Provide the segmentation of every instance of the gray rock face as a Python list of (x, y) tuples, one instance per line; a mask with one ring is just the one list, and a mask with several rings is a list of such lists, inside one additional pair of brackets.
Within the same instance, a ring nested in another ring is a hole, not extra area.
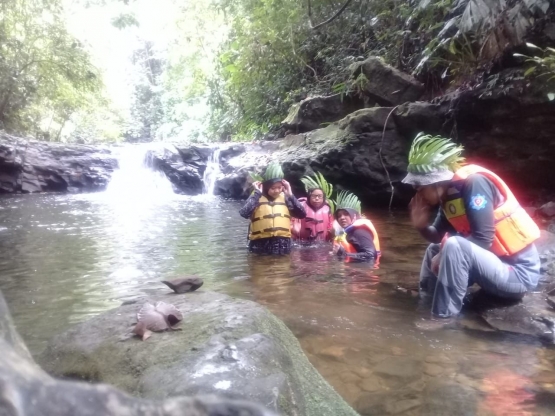
[[(392, 116), (389, 120), (382, 140), (385, 122), (391, 108), (375, 107), (356, 111), (343, 119), (326, 127), (303, 134), (289, 136), (278, 142), (271, 142), (249, 147), (247, 152), (229, 160), (225, 177), (216, 182), (216, 192), (227, 197), (244, 198), (251, 192), (248, 171), (262, 171), (272, 159), (280, 161), (287, 179), (291, 181), (297, 195), (303, 194), (300, 177), (318, 170), (331, 182), (337, 185), (339, 189), (348, 189), (356, 193), (364, 201), (375, 205), (388, 203), (391, 195), (389, 181), (378, 155), (381, 147), (383, 162), (394, 184), (398, 184), (405, 174), (407, 162), (407, 153), (410, 143), (395, 131)], [(399, 193), (397, 202), (406, 203), (406, 194)]]
[(412, 102), (418, 100), (422, 95), (424, 91), (424, 86), (409, 75), (402, 72), (386, 64), (378, 57), (370, 57), (364, 61), (353, 64), (351, 68), (352, 72), (352, 77), (356, 79), (363, 74), (365, 78), (363, 86), (364, 93), (371, 97), (379, 104), (385, 106), (393, 106), (407, 102)]
[(142, 416), (276, 416), (261, 406), (248, 402), (232, 400), (214, 396), (179, 397), (158, 401), (141, 399), (130, 396), (108, 385), (58, 380), (49, 376), (33, 362), (23, 343), (15, 331), (10, 315), (3, 297), (0, 292), (0, 368), (0, 414), (8, 416), (91, 416), (96, 415), (115, 416), (119, 415)]
[(161, 300), (178, 306), (184, 315), (180, 330), (154, 334), (146, 342), (129, 336), (136, 313), (146, 299), (113, 310), (75, 327), (53, 339), (39, 360), (52, 375), (110, 383), (132, 394), (151, 399), (161, 399), (183, 395), (216, 394), (233, 399), (244, 399), (256, 402), (285, 415), (348, 415), (357, 415), (319, 375), (303, 354), (297, 341), (285, 325), (262, 307), (250, 301), (235, 300), (225, 295), (209, 292), (195, 292), (187, 295), (168, 295), (147, 300), (152, 303)]
[(27, 193), (40, 192), (86, 192), (103, 190), (107, 185), (113, 171), (117, 166), (117, 160), (112, 157), (108, 149), (97, 147), (81, 145), (66, 145), (19, 139), (3, 133), (0, 136), (0, 193), (6, 193), (23, 192)]
[(292, 106), (288, 115), (282, 122), (282, 127), (294, 133), (300, 133), (313, 130), (324, 127), (328, 123), (337, 121), (343, 118), (349, 114), (364, 107), (364, 101), (358, 98), (338, 94), (330, 96), (320, 96), (308, 98)]

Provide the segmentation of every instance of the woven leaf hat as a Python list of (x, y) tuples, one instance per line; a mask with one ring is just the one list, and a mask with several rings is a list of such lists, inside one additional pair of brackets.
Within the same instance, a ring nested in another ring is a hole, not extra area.
[(408, 173), (402, 182), (416, 186), (424, 186), (444, 181), (448, 181), (452, 179), (456, 170), (464, 163), (465, 159), (460, 155), (465, 148), (454, 143), (450, 140), (439, 136), (435, 136), (419, 133), (413, 142), (409, 154), (409, 158)]
[(310, 189), (321, 189), (326, 197), (326, 201), (328, 204), (332, 213), (335, 211), (335, 204), (332, 199), (333, 189), (334, 189), (332, 184), (328, 183), (324, 177), (321, 173), (318, 172), (311, 176), (304, 176), (301, 180), (305, 187), (307, 194)]
[(281, 165), (277, 162), (271, 162), (268, 166), (264, 174), (262, 175), (255, 173), (251, 172), (250, 175), (253, 180), (262, 182), (269, 181), (273, 181), (280, 180), (284, 178), (284, 174)]
[(343, 209), (348, 210), (353, 210), (360, 214), (361, 214), (361, 203), (357, 196), (345, 190), (340, 192), (335, 201), (336, 208), (336, 212)]

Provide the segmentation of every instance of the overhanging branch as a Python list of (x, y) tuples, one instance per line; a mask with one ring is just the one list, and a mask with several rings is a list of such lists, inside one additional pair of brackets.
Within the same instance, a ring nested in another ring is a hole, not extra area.
[(327, 20), (316, 25), (313, 25), (312, 19), (311, 0), (307, 0), (308, 4), (308, 15), (309, 25), (310, 29), (315, 30), (325, 25), (330, 23), (338, 17), (348, 6), (352, 1), (353, 0), (347, 0), (339, 10), (331, 17)]

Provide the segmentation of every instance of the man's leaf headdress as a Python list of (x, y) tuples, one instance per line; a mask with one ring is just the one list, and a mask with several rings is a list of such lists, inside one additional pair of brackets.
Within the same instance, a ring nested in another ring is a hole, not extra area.
[(448, 170), (452, 172), (456, 171), (464, 162), (465, 158), (460, 155), (464, 149), (463, 147), (454, 143), (450, 140), (439, 136), (435, 136), (419, 133), (413, 142), (409, 154), (409, 158), (408, 172), (415, 174), (428, 174), (440, 171)]

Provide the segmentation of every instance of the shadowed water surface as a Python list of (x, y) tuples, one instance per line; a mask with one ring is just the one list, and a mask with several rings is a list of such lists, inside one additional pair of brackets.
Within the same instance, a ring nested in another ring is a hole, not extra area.
[(207, 197), (148, 197), (140, 192), (124, 195), (108, 193), (68, 196), (21, 196), (0, 198), (0, 287), (7, 299), (19, 330), (34, 354), (41, 352), (50, 336), (138, 295), (164, 293), (169, 290), (158, 281), (195, 273), (206, 280), (201, 290), (214, 290), (262, 303), (287, 323), (298, 338), (312, 363), (349, 403), (365, 415), (401, 414), (406, 415), (521, 415), (554, 414), (555, 380), (553, 352), (532, 339), (484, 331), (478, 320), (466, 318), (468, 327), (432, 333), (421, 332), (413, 324), (424, 312), (417, 312), (417, 300), (413, 292), (398, 290), (396, 286), (415, 287), (425, 244), (411, 227), (405, 214), (371, 213), (371, 217), (380, 233), (383, 255), (379, 269), (374, 271), (366, 266), (339, 263), (329, 255), (330, 247), (296, 248), (289, 258), (257, 257), (246, 253), (247, 222), (237, 214), (240, 204)]

